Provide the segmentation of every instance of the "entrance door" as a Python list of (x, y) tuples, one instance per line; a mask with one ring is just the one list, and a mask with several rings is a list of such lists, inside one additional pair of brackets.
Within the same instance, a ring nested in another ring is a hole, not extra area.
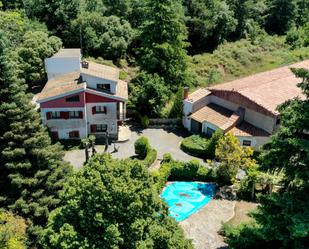
[(199, 122), (192, 119), (191, 120), (191, 132), (196, 133), (201, 133), (202, 131), (202, 123)]

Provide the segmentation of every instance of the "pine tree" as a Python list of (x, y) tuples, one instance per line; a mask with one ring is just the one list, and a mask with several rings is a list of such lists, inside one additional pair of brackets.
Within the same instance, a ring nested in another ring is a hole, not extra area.
[(39, 235), (40, 227), (46, 224), (49, 212), (60, 204), (59, 193), (67, 177), (71, 174), (72, 170), (71, 166), (62, 161), (63, 153), (60, 146), (52, 143), (47, 131), (41, 123), (39, 114), (31, 102), (31, 96), (25, 93), (26, 86), (22, 77), (23, 73), (20, 69), (17, 53), (8, 46), (3, 34), (0, 33), (0, 97), (1, 101), (0, 108), (0, 195), (0, 207), (4, 207), (14, 212), (27, 219), (29, 227), (28, 231), (33, 235)]

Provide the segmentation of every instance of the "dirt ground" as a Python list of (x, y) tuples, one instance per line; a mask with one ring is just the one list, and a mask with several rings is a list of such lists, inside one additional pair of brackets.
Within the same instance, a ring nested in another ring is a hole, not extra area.
[(242, 201), (237, 201), (235, 205), (234, 213), (235, 211), (235, 213), (233, 217), (228, 223), (232, 225), (237, 225), (241, 223), (249, 221), (252, 218), (248, 216), (248, 213), (252, 211), (257, 208), (258, 204), (257, 203)]

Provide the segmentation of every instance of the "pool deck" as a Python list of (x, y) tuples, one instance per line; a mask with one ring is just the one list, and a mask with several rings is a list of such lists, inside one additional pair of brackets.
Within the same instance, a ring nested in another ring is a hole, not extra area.
[(192, 239), (193, 244), (196, 249), (220, 249), (227, 248), (227, 245), (224, 241), (223, 237), (218, 234), (222, 224), (232, 218), (234, 214), (235, 201), (223, 200), (219, 200), (213, 199), (206, 204), (206, 205), (183, 221), (179, 223), (183, 229), (185, 234), (188, 239)]

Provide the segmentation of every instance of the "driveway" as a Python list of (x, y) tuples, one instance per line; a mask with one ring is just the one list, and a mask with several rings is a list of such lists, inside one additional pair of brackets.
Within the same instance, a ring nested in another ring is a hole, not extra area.
[[(158, 154), (158, 159), (162, 159), (164, 153), (170, 153), (175, 160), (188, 161), (196, 159), (203, 163), (203, 160), (189, 155), (183, 152), (180, 148), (180, 144), (183, 138), (189, 135), (187, 131), (176, 128), (169, 128), (165, 129), (161, 128), (150, 128), (142, 130), (131, 126), (131, 139), (125, 142), (113, 144), (109, 145), (107, 152), (111, 153), (112, 157), (121, 159), (130, 157), (134, 155), (134, 144), (137, 138), (143, 135), (148, 138), (151, 146), (157, 150)], [(76, 168), (80, 168), (85, 160), (84, 150), (73, 150), (66, 153), (64, 160), (68, 161)], [(102, 147), (99, 147), (98, 152), (102, 152)], [(119, 151), (114, 151), (115, 146)]]

